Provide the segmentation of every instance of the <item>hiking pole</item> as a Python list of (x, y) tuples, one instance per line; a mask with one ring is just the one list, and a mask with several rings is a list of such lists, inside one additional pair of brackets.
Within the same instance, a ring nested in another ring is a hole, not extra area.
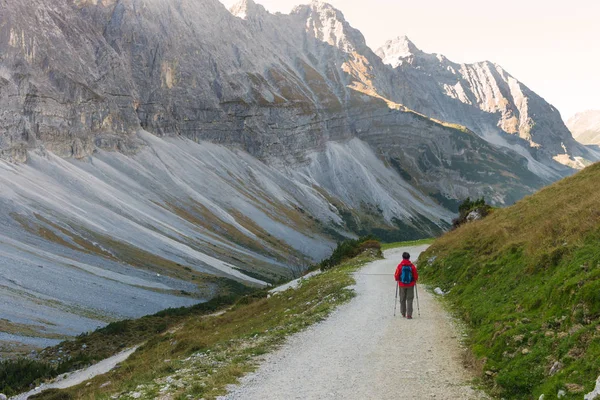
[(394, 318), (396, 314), (396, 313), (398, 293), (398, 283), (396, 283), (395, 286), (396, 286), (396, 290), (394, 306)]
[(419, 318), (420, 316), (420, 312), (419, 299), (418, 294), (417, 285), (415, 282), (415, 290), (417, 303), (418, 313)]

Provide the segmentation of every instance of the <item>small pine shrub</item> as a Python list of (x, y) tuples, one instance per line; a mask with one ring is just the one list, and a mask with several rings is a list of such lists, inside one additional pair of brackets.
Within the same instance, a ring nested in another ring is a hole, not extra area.
[(479, 213), (482, 218), (486, 217), (492, 211), (492, 207), (486, 203), (483, 197), (479, 199), (472, 200), (468, 196), (459, 206), (459, 216), (452, 221), (452, 229), (455, 229), (464, 224), (468, 222), (467, 218), (471, 212), (475, 211)]
[(10, 396), (15, 395), (20, 392), (28, 389), (29, 385), (43, 378), (49, 377), (53, 377), (57, 375), (56, 369), (47, 363), (34, 360), (24, 359), (10, 360), (0, 361), (0, 392)]
[(321, 270), (326, 270), (340, 264), (344, 261), (353, 258), (357, 256), (367, 249), (377, 249), (380, 254), (381, 250), (381, 244), (371, 236), (368, 236), (357, 239), (350, 239), (339, 243), (330, 257), (322, 261), (319, 265)]
[(109, 335), (117, 335), (125, 333), (128, 330), (129, 326), (130, 320), (123, 320), (119, 321), (116, 321), (111, 323), (104, 327), (99, 329), (99, 332)]

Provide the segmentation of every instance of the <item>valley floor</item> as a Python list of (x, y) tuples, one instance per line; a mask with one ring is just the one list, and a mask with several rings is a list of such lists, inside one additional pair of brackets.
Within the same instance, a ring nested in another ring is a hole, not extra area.
[(427, 246), (393, 249), (385, 252), (386, 259), (373, 262), (356, 273), (356, 297), (349, 303), (342, 306), (325, 321), (295, 335), (279, 350), (267, 356), (258, 371), (243, 378), (241, 385), (231, 387), (230, 393), (220, 399), (323, 399), (482, 399), (486, 396), (470, 387), (469, 381), (472, 377), (464, 365), (464, 351), (459, 342), (459, 333), (451, 318), (431, 294), (423, 289), (419, 291), (421, 316), (417, 316), (415, 300), (415, 318), (411, 320), (402, 319), (399, 311), (393, 316), (395, 290), (392, 275), (403, 251), (409, 251), (414, 261)]

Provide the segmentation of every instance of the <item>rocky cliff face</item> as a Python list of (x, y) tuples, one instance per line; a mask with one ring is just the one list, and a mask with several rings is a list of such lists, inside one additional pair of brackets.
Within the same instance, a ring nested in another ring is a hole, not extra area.
[[(36, 0), (26, 3), (8, 0), (0, 3), (0, 219), (4, 228), (0, 236), (0, 289), (12, 302), (0, 310), (17, 326), (34, 326), (40, 318), (49, 321), (42, 335), (71, 334), (111, 319), (144, 314), (169, 305), (186, 304), (232, 286), (231, 279), (253, 285), (284, 277), (327, 254), (337, 239), (372, 232), (386, 239), (406, 239), (438, 233), (447, 227), (459, 199), (483, 196), (497, 204), (508, 204), (570, 170), (553, 160), (558, 138), (567, 157), (589, 155), (564, 134), (552, 108), (507, 74), (488, 63), (462, 67), (423, 53), (407, 41), (392, 44), (382, 57), (388, 61), (400, 56), (393, 69), (367, 47), (362, 35), (348, 24), (340, 11), (320, 1), (297, 7), (290, 15), (270, 14), (250, 0), (244, 0), (229, 12), (216, 0)], [(77, 295), (80, 285), (90, 288), (85, 299)], [(38, 284), (41, 271), (47, 286)], [(126, 298), (136, 299), (124, 310)], [(10, 304), (27, 304), (22, 310)]]
[[(2, 50), (2, 87), (5, 129), (0, 145), (6, 158), (25, 161), (25, 150), (41, 146), (61, 156), (86, 157), (98, 148), (128, 152), (137, 149), (134, 133), (141, 128), (158, 135), (182, 135), (192, 139), (239, 145), (263, 160), (273, 156), (301, 156), (302, 152), (331, 140), (353, 137), (355, 132), (347, 131), (332, 137), (323, 133), (323, 126), (310, 133), (306, 120), (327, 120), (332, 115), (348, 115), (349, 108), (375, 104), (400, 104), (428, 116), (467, 127), (492, 142), (507, 142), (523, 145), (534, 158), (554, 170), (566, 172), (550, 160), (566, 151), (569, 156), (592, 157), (573, 140), (554, 109), (498, 66), (488, 62), (460, 66), (440, 56), (423, 53), (405, 37), (389, 42), (377, 53), (395, 68), (391, 71), (366, 45), (363, 36), (348, 24), (340, 11), (320, 1), (298, 7), (289, 15), (272, 15), (250, 0), (244, 0), (229, 12), (215, 0), (180, 0), (168, 2), (146, 0), (53, 2), (38, 0), (33, 5), (10, 1), (1, 6), (6, 19), (0, 35)], [(292, 122), (303, 130), (281, 144), (281, 133), (272, 137), (264, 132), (282, 121)], [(253, 134), (249, 134), (248, 119), (252, 119)]]
[[(144, 0), (133, 0), (109, 2), (61, 1), (54, 4), (39, 0), (34, 7), (13, 1), (3, 5), (3, 15), (9, 16), (2, 30), (3, 96), (6, 132), (1, 145), (6, 158), (25, 161), (26, 150), (42, 147), (61, 156), (86, 157), (97, 148), (131, 153), (139, 147), (134, 133), (141, 128), (160, 136), (179, 135), (192, 139), (240, 146), (261, 160), (303, 163), (306, 151), (323, 149), (328, 140), (345, 140), (357, 136), (355, 124), (370, 115), (362, 116), (362, 108), (394, 109), (398, 113), (407, 111), (403, 105), (430, 116), (467, 126), (482, 136), (498, 130), (492, 115), (498, 102), (514, 108), (503, 98), (486, 97), (475, 99), (489, 107), (478, 113), (444, 93), (444, 102), (424, 100), (439, 93), (439, 83), (416, 76), (422, 68), (411, 70), (411, 76), (399, 77), (368, 48), (361, 34), (348, 24), (339, 10), (320, 2), (298, 7), (289, 15), (271, 15), (250, 0), (241, 2), (230, 13), (215, 0), (165, 2)], [(532, 160), (529, 151), (518, 151), (529, 158), (529, 169), (544, 179), (552, 179), (556, 163)], [(413, 44), (406, 44), (407, 51), (421, 54)], [(519, 126), (533, 123), (523, 116)], [(448, 147), (442, 157), (455, 156)]]
[(576, 140), (587, 145), (600, 145), (600, 110), (590, 110), (584, 112), (578, 113), (572, 117), (567, 121), (567, 125)]
[(490, 142), (510, 148), (550, 168), (545, 173), (538, 169), (538, 173), (552, 175), (570, 173), (570, 168), (581, 168), (583, 160), (596, 160), (599, 156), (594, 150), (581, 145), (575, 141), (563, 122), (558, 111), (500, 66), (488, 61), (472, 64), (457, 64), (438, 54), (429, 54), (419, 50), (406, 36), (389, 41), (376, 52), (384, 62), (395, 68), (390, 83), (392, 99), (424, 114), (450, 122), (463, 124)]

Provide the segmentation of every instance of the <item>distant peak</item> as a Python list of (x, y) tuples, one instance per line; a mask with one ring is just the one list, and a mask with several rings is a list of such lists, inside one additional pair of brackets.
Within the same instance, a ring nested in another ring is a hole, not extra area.
[(322, 14), (320, 15), (326, 14), (329, 16), (335, 16), (337, 20), (345, 21), (344, 17), (341, 11), (329, 3), (319, 0), (313, 0), (309, 3), (295, 7), (292, 13), (301, 13), (306, 12), (311, 13)]
[(422, 53), (416, 46), (407, 36), (403, 35), (393, 39), (389, 40), (381, 47), (375, 53), (382, 59), (384, 63), (392, 65), (394, 68), (402, 64), (406, 60), (419, 54)]
[(243, 19), (247, 19), (255, 17), (262, 14), (267, 13), (266, 9), (261, 5), (256, 3), (252, 0), (240, 0), (237, 4), (233, 5), (230, 9), (231, 14), (239, 18)]
[(298, 6), (291, 12), (294, 16), (304, 21), (306, 28), (306, 32), (312, 34), (317, 39), (341, 50), (347, 53), (350, 53), (366, 46), (364, 38), (360, 32), (352, 27), (346, 20), (342, 12), (330, 4), (319, 0), (314, 0), (308, 4)]
[(311, 7), (319, 9), (334, 9), (336, 8), (329, 3), (323, 1), (317, 0), (312, 0), (310, 4)]
[(398, 56), (403, 57), (414, 55), (420, 51), (412, 41), (405, 34), (394, 39), (389, 40), (385, 43), (383, 47), (388, 49), (392, 52)]

